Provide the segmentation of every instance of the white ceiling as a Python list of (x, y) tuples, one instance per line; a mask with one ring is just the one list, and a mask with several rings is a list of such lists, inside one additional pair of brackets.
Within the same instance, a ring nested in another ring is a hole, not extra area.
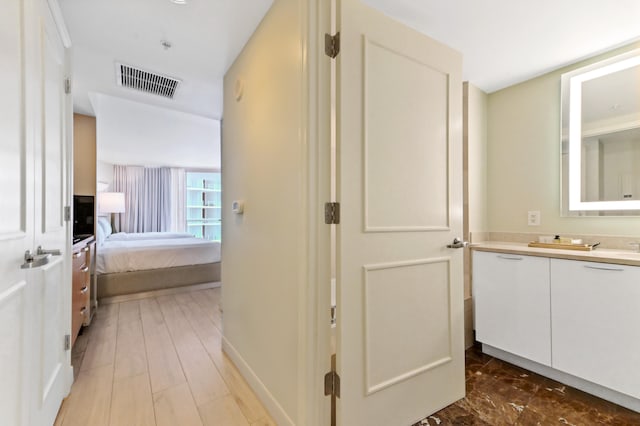
[(636, 0), (473, 0), (362, 0), (372, 6), (416, 29), (462, 52), (463, 56), (463, 78), (489, 93), (532, 78), (640, 38), (640, 1)]
[[(212, 118), (222, 118), (222, 80), (223, 76), (270, 6), (273, 0), (191, 0), (184, 7), (165, 0), (59, 0), (74, 46), (74, 101), (76, 111), (93, 115), (87, 92), (98, 92)], [(492, 92), (640, 38), (640, 0), (538, 0), (534, 1), (516, 0), (363, 0), (368, 4), (420, 31), (462, 52), (464, 59), (464, 78), (485, 91)], [(115, 60), (182, 79), (182, 84), (173, 101), (116, 87), (114, 65)], [(164, 51), (160, 40), (169, 40), (174, 46)]]
[[(178, 5), (166, 0), (58, 0), (73, 44), (74, 108), (76, 112), (94, 115), (88, 96), (88, 92), (97, 92), (216, 119), (222, 118), (222, 79), (225, 73), (249, 38), (272, 3), (272, 0), (190, 0), (187, 5)], [(183, 80), (173, 100), (118, 87), (115, 82), (115, 60), (146, 69)], [(173, 46), (166, 51), (161, 44), (162, 39), (169, 41)]]

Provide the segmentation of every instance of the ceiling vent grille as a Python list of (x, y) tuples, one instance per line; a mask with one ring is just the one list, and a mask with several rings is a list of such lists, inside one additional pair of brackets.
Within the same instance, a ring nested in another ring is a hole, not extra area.
[(171, 77), (147, 71), (120, 63), (116, 63), (117, 84), (121, 86), (130, 88), (148, 93), (165, 97), (173, 100), (176, 91), (181, 81)]

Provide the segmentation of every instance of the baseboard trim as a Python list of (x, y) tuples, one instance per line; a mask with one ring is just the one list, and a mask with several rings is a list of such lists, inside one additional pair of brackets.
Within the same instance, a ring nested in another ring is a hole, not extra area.
[(482, 343), (482, 351), (487, 354), (497, 358), (521, 367), (583, 391), (637, 412), (640, 412), (640, 400), (594, 383), (535, 362)]
[(295, 424), (288, 415), (276, 399), (243, 358), (240, 354), (226, 338), (225, 336), (222, 336), (222, 349), (236, 366), (249, 385), (256, 394), (258, 398), (278, 425), (286, 425), (295, 426)]
[(221, 283), (219, 280), (218, 282), (214, 282), (190, 285), (172, 288), (161, 289), (129, 294), (101, 298), (99, 301), (101, 305), (117, 303), (154, 297), (177, 294), (185, 292), (221, 287)]

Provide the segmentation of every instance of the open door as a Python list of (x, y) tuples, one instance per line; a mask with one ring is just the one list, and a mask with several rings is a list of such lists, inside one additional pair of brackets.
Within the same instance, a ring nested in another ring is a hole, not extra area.
[(463, 250), (448, 248), (454, 238), (462, 235), (462, 59), (459, 53), (397, 22), (357, 0), (337, 0), (337, 29), (340, 33), (340, 51), (336, 58), (337, 158), (337, 198), (340, 203), (340, 224), (336, 226), (337, 288), (337, 371), (340, 378), (340, 395), (337, 408), (337, 423), (344, 425), (409, 425), (464, 397), (463, 286)]
[[(4, 425), (49, 425), (54, 423), (62, 399), (68, 394), (73, 378), (65, 337), (70, 331), (71, 289), (69, 259), (65, 255), (70, 244), (69, 222), (64, 221), (64, 206), (68, 205), (70, 178), (68, 171), (69, 141), (66, 131), (69, 103), (65, 90), (66, 52), (59, 27), (54, 18), (56, 2), (43, 0), (12, 0), (3, 3), (0, 24), (4, 34), (0, 38), (0, 82), (4, 95), (0, 100), (0, 184), (1, 191), (0, 234), (0, 332), (2, 339), (0, 354), (0, 423)], [(49, 258), (37, 255), (37, 246), (60, 253)]]

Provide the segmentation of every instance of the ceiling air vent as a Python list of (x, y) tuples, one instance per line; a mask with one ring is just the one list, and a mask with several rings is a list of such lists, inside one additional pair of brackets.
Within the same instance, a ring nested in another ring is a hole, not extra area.
[(173, 99), (177, 88), (181, 81), (171, 77), (147, 71), (116, 62), (116, 76), (118, 85), (161, 96), (171, 99)]

